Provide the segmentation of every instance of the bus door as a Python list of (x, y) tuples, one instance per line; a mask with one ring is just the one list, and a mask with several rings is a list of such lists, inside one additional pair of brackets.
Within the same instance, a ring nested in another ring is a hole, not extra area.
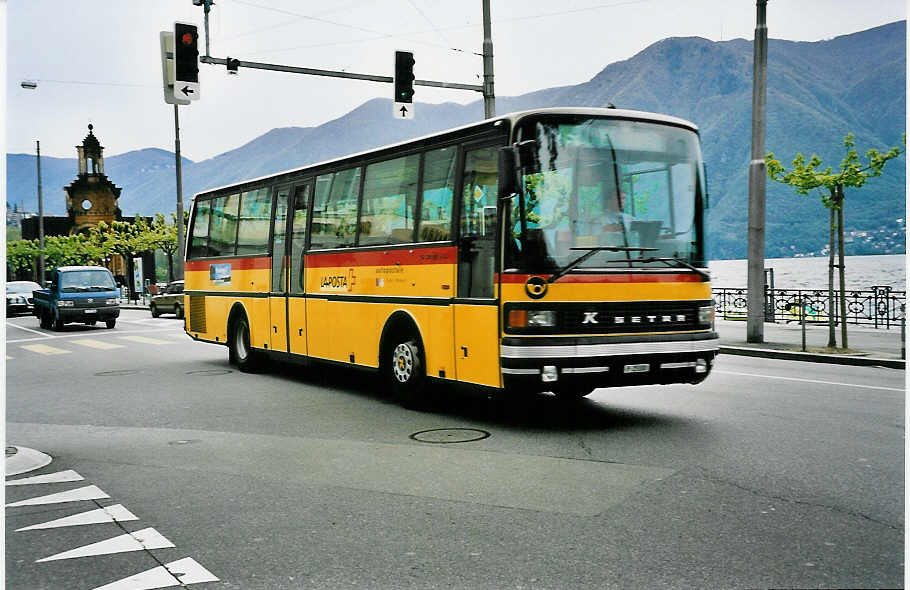
[(467, 148), (464, 155), (458, 250), (457, 293), (454, 309), (456, 376), (458, 380), (497, 387), (501, 385), (499, 361), (499, 330), (498, 295), (494, 281), (496, 254), (498, 166), (498, 145), (474, 148)]
[(272, 273), (269, 297), (270, 319), (270, 348), (274, 351), (287, 352), (287, 255), (287, 220), (288, 204), (290, 188), (286, 186), (277, 188), (271, 249), (272, 255)]
[(288, 285), (288, 323), (289, 351), (294, 354), (304, 355), (308, 354), (307, 341), (307, 327), (305, 289), (306, 282), (304, 253), (307, 246), (308, 213), (311, 208), (314, 180), (309, 180), (293, 186), (293, 196), (289, 213), (289, 231), (290, 235), (288, 251), (289, 268)]

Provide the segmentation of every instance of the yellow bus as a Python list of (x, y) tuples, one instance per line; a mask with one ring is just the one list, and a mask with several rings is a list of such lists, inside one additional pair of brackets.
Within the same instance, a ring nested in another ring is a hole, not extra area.
[(568, 398), (586, 395), (598, 387), (701, 382), (708, 374), (719, 348), (705, 258), (706, 181), (697, 127), (688, 121), (664, 115), (615, 109), (549, 108), (510, 114), (385, 147), (199, 193), (193, 200), (185, 266), (185, 330), (192, 339), (228, 346), (230, 362), (247, 372), (267, 358), (306, 363), (317, 361), (377, 370), (404, 404), (419, 405), (426, 397), (426, 386), (437, 379), (524, 392), (549, 391)]

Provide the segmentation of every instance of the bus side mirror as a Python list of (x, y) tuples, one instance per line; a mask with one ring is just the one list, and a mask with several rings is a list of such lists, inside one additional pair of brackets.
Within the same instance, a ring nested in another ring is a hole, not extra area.
[(529, 174), (537, 173), (540, 168), (537, 152), (537, 140), (527, 140), (500, 148), (499, 153), (499, 170), (500, 176), (499, 195), (501, 199), (508, 200), (523, 190), (522, 184), (523, 176)]
[(709, 198), (708, 185), (707, 166), (704, 160), (701, 165), (702, 169), (702, 173), (703, 185), (704, 188), (703, 193), (703, 205), (704, 209), (708, 209), (710, 207)]

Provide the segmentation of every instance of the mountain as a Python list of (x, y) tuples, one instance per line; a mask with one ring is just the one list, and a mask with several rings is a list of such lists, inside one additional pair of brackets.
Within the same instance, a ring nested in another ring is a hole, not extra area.
[[(713, 258), (745, 258), (749, 164), (751, 143), (752, 41), (740, 39), (718, 42), (695, 37), (663, 39), (627, 60), (611, 64), (586, 83), (542, 90), (515, 97), (496, 97), (497, 113), (549, 106), (604, 106), (612, 102), (616, 107), (661, 112), (689, 119), (699, 126), (709, 173), (708, 254)], [(860, 153), (873, 146), (881, 150), (900, 144), (906, 124), (906, 27), (903, 21), (820, 42), (768, 41), (767, 149), (787, 165), (798, 152), (818, 155), (835, 169), (843, 157), (842, 137), (852, 131)], [(390, 100), (374, 99), (337, 119), (316, 127), (274, 129), (234, 150), (200, 162), (183, 161), (184, 198), (205, 189), (289, 169), (475, 121), (482, 117), (482, 103), (421, 105), (419, 119), (389, 123)], [(861, 189), (846, 191), (846, 230), (889, 239), (856, 240), (847, 247), (850, 254), (904, 252), (905, 155)], [(821, 252), (827, 240), (827, 214), (818, 195), (798, 196), (789, 187), (768, 181), (766, 247), (768, 258)], [(148, 149), (106, 158), (107, 176), (124, 188), (120, 206), (125, 214), (171, 211), (174, 201), (174, 156), (167, 151)], [(7, 199), (34, 211), (35, 162), (32, 156), (12, 154), (8, 156)], [(74, 178), (75, 159), (42, 158), (46, 211), (62, 213), (62, 199), (53, 196)]]

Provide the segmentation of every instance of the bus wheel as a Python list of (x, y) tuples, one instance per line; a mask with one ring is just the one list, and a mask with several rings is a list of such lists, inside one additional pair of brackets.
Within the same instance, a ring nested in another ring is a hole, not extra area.
[(420, 349), (415, 340), (407, 340), (396, 344), (391, 350), (391, 358), (388, 365), (388, 374), (392, 388), (401, 404), (409, 408), (419, 409), (425, 406), (428, 401), (424, 394), (426, 378), (424, 361)]
[(256, 369), (257, 359), (255, 354), (250, 344), (250, 334), (248, 320), (242, 313), (233, 324), (229, 342), (229, 357), (230, 363), (234, 365), (240, 370), (244, 372), (252, 372)]

